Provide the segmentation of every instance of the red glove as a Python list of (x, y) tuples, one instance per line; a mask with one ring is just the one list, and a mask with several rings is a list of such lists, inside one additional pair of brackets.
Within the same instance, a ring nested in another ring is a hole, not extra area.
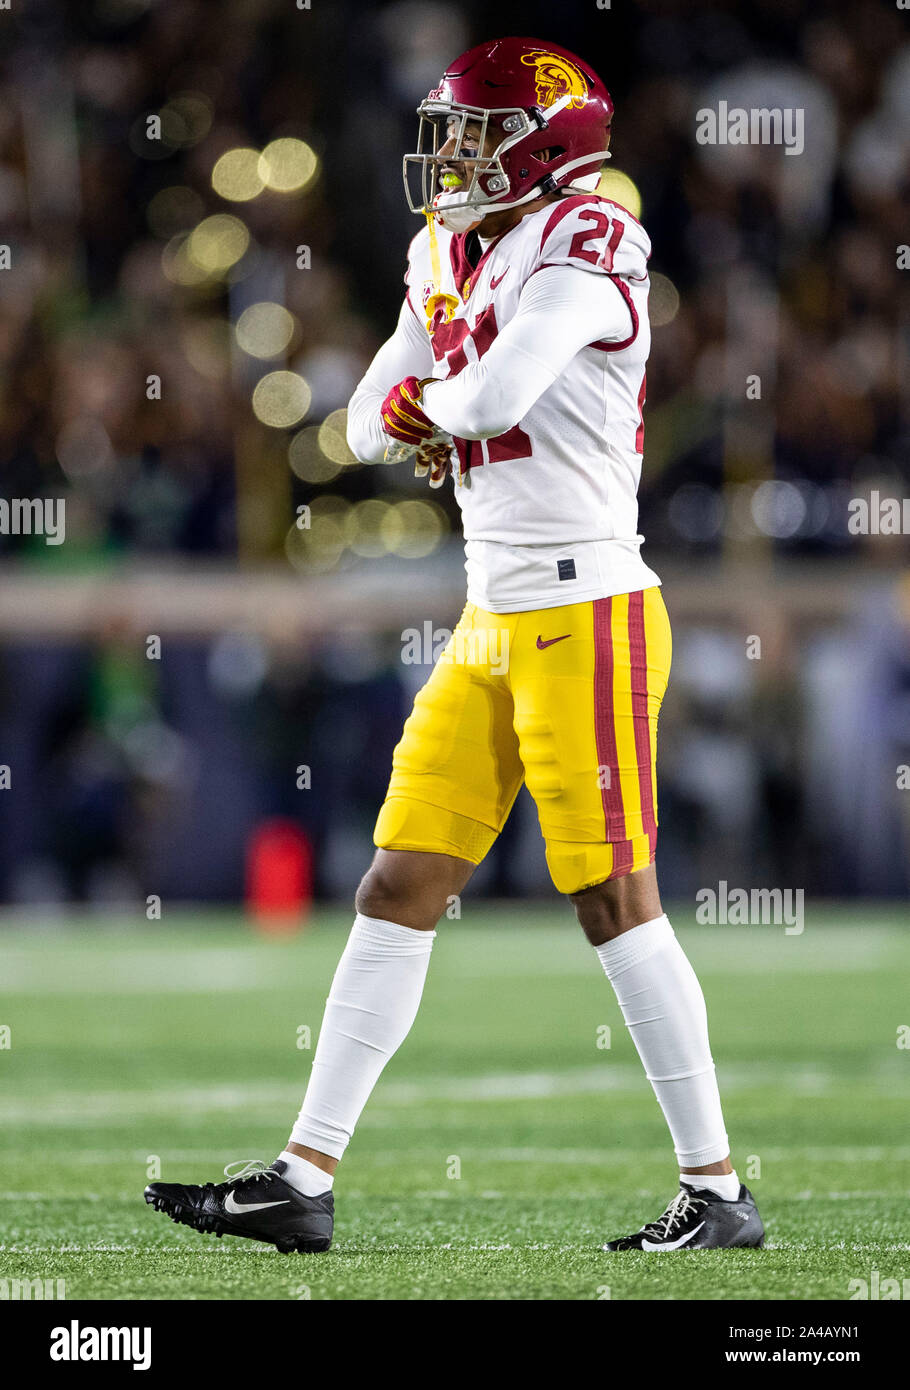
[(421, 391), (424, 383), (412, 376), (405, 379), (390, 390), (381, 407), (381, 417), (384, 431), (396, 439), (409, 444), (418, 445), (433, 437), (437, 428), (420, 407)]

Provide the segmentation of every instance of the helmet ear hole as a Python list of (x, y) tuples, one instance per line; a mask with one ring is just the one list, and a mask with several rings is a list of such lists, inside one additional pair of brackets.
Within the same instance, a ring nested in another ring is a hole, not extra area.
[(555, 145), (533, 152), (533, 157), (542, 163), (548, 163), (566, 152), (564, 147)]

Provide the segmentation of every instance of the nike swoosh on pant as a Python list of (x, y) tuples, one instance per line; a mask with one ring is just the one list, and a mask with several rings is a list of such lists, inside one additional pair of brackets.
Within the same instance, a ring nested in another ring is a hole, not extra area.
[(647, 1239), (643, 1239), (641, 1247), (643, 1251), (658, 1252), (674, 1250), (682, 1247), (692, 1240), (705, 1224), (703, 1220), (698, 1226), (675, 1241), (664, 1243), (651, 1243)]
[(278, 1201), (254, 1204), (238, 1204), (233, 1193), (229, 1193), (224, 1202), (224, 1208), (227, 1213), (234, 1215), (242, 1215), (257, 1211), (279, 1206), (289, 1204), (289, 1199)]
[(564, 634), (564, 635), (551, 639), (544, 640), (540, 635), (538, 635), (536, 644), (538, 649), (542, 650), (553, 644), (567, 639), (572, 634)]

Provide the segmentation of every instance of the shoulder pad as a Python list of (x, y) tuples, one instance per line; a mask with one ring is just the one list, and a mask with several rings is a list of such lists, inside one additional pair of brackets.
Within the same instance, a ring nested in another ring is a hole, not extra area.
[(578, 194), (560, 200), (551, 208), (542, 228), (538, 253), (540, 266), (566, 264), (593, 271), (619, 275), (634, 279), (644, 279), (647, 275), (647, 261), (651, 250), (649, 238), (633, 215), (616, 203), (593, 194)]

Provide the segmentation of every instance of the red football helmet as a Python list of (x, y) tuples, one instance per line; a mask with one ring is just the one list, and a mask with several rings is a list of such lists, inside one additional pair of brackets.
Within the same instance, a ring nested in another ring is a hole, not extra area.
[[(608, 153), (613, 104), (607, 89), (588, 64), (560, 46), (532, 39), (515, 37), (486, 42), (469, 50), (451, 64), (439, 84), (417, 108), (420, 119), (418, 152), (404, 156), (404, 182), (411, 211), (434, 210), (437, 220), (454, 232), (466, 231), (490, 211), (510, 208), (568, 184), (593, 189)], [(457, 189), (439, 188), (442, 166), (465, 162), (471, 181)], [(480, 155), (488, 130), (497, 136), (496, 148), (486, 156)], [(437, 152), (454, 137), (455, 150), (443, 159)]]

